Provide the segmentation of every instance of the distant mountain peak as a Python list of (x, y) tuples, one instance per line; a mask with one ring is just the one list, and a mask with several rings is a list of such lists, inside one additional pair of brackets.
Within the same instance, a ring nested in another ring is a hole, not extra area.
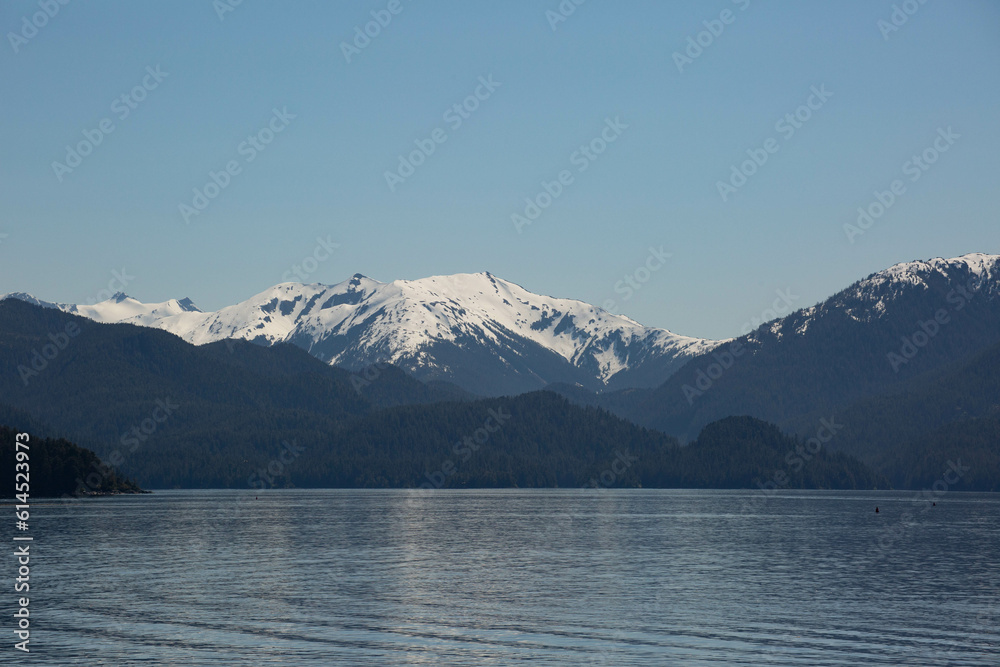
[(695, 354), (714, 348), (717, 342), (679, 336), (663, 329), (648, 327), (583, 302), (540, 295), (485, 271), (473, 274), (456, 274), (381, 283), (358, 273), (336, 285), (280, 283), (238, 304), (213, 312), (202, 312), (188, 299), (146, 305), (120, 293), (100, 305), (59, 307), (101, 322), (123, 322), (164, 329), (198, 345), (231, 337), (268, 345), (290, 341), (329, 363), (357, 369), (388, 361), (420, 378), (449, 380), (474, 393), (514, 393), (541, 388), (551, 382), (578, 383), (595, 390), (621, 386), (656, 386)]
[(41, 300), (26, 292), (12, 292), (0, 296), (0, 301), (7, 299), (14, 299), (42, 307), (47, 308), (62, 308), (62, 304), (57, 304)]
[(991, 277), (996, 273), (1000, 264), (1000, 255), (994, 255), (983, 253), (971, 253), (952, 258), (937, 257), (926, 260), (919, 260), (899, 263), (887, 269), (877, 272), (864, 281), (881, 282), (886, 281), (916, 283), (922, 282), (923, 277), (931, 273), (946, 275), (955, 270), (966, 270), (977, 277)]
[(190, 298), (186, 297), (175, 301), (177, 305), (183, 310), (187, 312), (203, 312), (194, 303)]
[(0, 297), (0, 300), (9, 299), (14, 299), (24, 301), (31, 303), (40, 303), (39, 300), (29, 293), (23, 292), (10, 292)]

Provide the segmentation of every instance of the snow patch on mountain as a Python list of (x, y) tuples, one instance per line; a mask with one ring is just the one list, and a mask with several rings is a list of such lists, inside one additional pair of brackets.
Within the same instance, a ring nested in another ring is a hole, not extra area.
[(857, 322), (869, 322), (885, 316), (892, 301), (909, 289), (928, 290), (936, 278), (966, 286), (970, 283), (985, 285), (988, 290), (995, 291), (1000, 289), (1000, 256), (981, 253), (972, 253), (951, 259), (941, 258), (900, 263), (859, 281), (839, 294), (835, 304), (826, 303), (802, 311), (797, 316), (796, 334), (802, 335), (806, 333), (812, 320), (832, 308), (841, 309), (846, 316)]
[(189, 313), (198, 314), (202, 312), (188, 299), (172, 299), (162, 303), (144, 304), (123, 293), (118, 293), (105, 301), (91, 305), (79, 305), (60, 308), (66, 311), (103, 323), (128, 323), (143, 326), (156, 326), (165, 319)]
[(452, 352), (444, 349), (482, 347), (482, 353), (497, 356), (504, 367), (518, 368), (533, 361), (522, 357), (531, 349), (545, 349), (605, 384), (616, 375), (658, 359), (678, 367), (691, 357), (715, 348), (719, 342), (676, 335), (664, 329), (652, 328), (580, 301), (538, 295), (486, 272), (383, 283), (358, 274), (336, 285), (280, 283), (240, 303), (212, 312), (202, 312), (188, 299), (146, 305), (121, 293), (96, 305), (48, 304), (103, 323), (122, 322), (164, 329), (197, 346), (232, 337), (267, 345), (290, 341), (332, 364), (355, 368), (386, 361), (411, 370), (434, 369), (447, 375)]
[(955, 274), (956, 270), (963, 270), (976, 278), (988, 280), (996, 278), (1000, 256), (981, 253), (973, 253), (950, 259), (936, 258), (924, 261), (914, 261), (897, 264), (883, 271), (874, 274), (859, 284), (860, 288), (871, 288), (889, 284), (917, 285), (926, 287), (928, 277), (934, 273), (947, 277)]

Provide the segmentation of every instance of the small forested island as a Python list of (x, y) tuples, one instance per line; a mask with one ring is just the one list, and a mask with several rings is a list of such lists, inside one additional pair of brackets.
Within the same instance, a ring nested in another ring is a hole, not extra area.
[[(27, 453), (30, 497), (78, 497), (130, 493), (147, 493), (133, 481), (120, 477), (114, 468), (102, 462), (95, 453), (63, 439), (37, 438), (28, 433), (27, 450), (23, 445), (19, 450)], [(5, 426), (0, 426), (0, 463), (2, 470), (10, 472), (3, 475), (3, 498), (10, 499), (17, 493), (16, 484), (24, 479), (15, 480), (16, 450), (16, 436), (21, 431)], [(19, 441), (25, 443), (23, 436)]]

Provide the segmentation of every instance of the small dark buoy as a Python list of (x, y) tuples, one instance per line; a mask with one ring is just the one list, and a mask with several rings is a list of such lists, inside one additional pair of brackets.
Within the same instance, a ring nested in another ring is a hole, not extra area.
[(875, 509), (875, 513), (879, 513), (879, 509), (877, 506)]
[(936, 502), (932, 502), (932, 506), (936, 506)]

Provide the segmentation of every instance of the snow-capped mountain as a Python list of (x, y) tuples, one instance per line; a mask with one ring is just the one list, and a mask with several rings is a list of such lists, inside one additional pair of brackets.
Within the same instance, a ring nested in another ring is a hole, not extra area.
[[(969, 299), (975, 294), (996, 295), (1000, 289), (1000, 255), (973, 253), (954, 258), (934, 258), (929, 260), (900, 263), (857, 282), (825, 302), (796, 313), (796, 334), (804, 334), (812, 323), (823, 311), (838, 310), (857, 322), (873, 322), (886, 317), (888, 307), (897, 301), (931, 295), (948, 287), (937, 300), (938, 305), (947, 308), (958, 305), (959, 301)], [(774, 331), (785, 328), (780, 319), (771, 326)]]
[(729, 345), (694, 359), (661, 386), (649, 392), (633, 392), (617, 403), (615, 395), (601, 397), (605, 406), (638, 423), (684, 437), (694, 437), (705, 424), (732, 415), (751, 415), (808, 435), (819, 420), (871, 396), (903, 391), (909, 381), (967, 362), (969, 358), (1000, 343), (1000, 255), (976, 254), (947, 259), (940, 258), (898, 264), (858, 281), (820, 303), (764, 325), (739, 340), (738, 358), (721, 358), (731, 349)]
[(354, 370), (386, 362), (402, 367), (419, 378), (451, 381), (474, 393), (489, 395), (525, 392), (557, 381), (597, 389), (658, 386), (691, 357), (714, 348), (718, 342), (675, 335), (667, 330), (645, 327), (630, 319), (578, 301), (537, 295), (485, 272), (381, 283), (359, 274), (337, 285), (281, 283), (241, 303), (213, 312), (202, 312), (188, 299), (146, 305), (122, 294), (91, 306), (46, 303), (24, 294), (7, 295), (105, 322), (122, 322), (165, 329), (196, 345), (235, 337), (266, 345), (289, 341), (330, 363)]
[(0, 300), (8, 298), (15, 298), (42, 307), (58, 309), (69, 313), (76, 314), (101, 323), (116, 323), (125, 322), (145, 326), (156, 326), (157, 322), (165, 318), (188, 312), (202, 313), (189, 299), (171, 300), (162, 303), (144, 304), (120, 292), (103, 302), (90, 305), (67, 304), (42, 301), (27, 293), (11, 293), (0, 296)]
[[(748, 336), (748, 348), (752, 350), (795, 338), (803, 339), (803, 345), (815, 345), (826, 337), (862, 338), (868, 346), (878, 340), (885, 340), (886, 351), (892, 350), (891, 342), (900, 342), (921, 330), (921, 323), (940, 317), (942, 321), (934, 330), (933, 339), (944, 325), (946, 331), (958, 329), (947, 325), (952, 320), (971, 311), (991, 316), (999, 313), (997, 298), (1000, 294), (1000, 255), (973, 253), (950, 259), (939, 258), (901, 263), (870, 275), (814, 306), (798, 311), (758, 329)], [(989, 341), (997, 331), (985, 317), (966, 326), (963, 331), (977, 340)], [(947, 335), (936, 348), (954, 345)], [(898, 365), (892, 369), (893, 374), (909, 370)], [(921, 355), (922, 359), (933, 357), (933, 351)], [(966, 349), (977, 349), (971, 342)]]

